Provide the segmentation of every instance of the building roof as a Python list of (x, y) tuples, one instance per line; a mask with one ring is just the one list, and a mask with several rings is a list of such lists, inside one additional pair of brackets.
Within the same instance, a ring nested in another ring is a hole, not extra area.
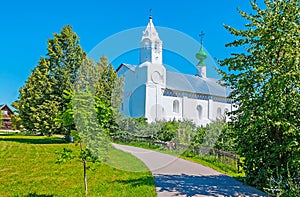
[(204, 78), (197, 76), (188, 74), (184, 74), (180, 73), (167, 71), (166, 86), (166, 88), (179, 91), (183, 91), (187, 92), (196, 93), (214, 96), (223, 97), (228, 97), (230, 92), (231, 92), (231, 89), (222, 86), (218, 83), (218, 79), (210, 78)]
[(135, 65), (122, 63), (116, 70), (117, 73), (122, 67), (123, 69), (124, 65), (127, 69), (129, 69), (134, 72), (136, 67)]
[[(167, 71), (166, 80), (166, 88), (171, 90), (202, 94), (212, 96), (223, 97), (228, 97), (230, 93), (232, 90), (223, 86), (222, 86), (218, 83), (218, 79), (210, 78), (205, 78), (194, 75), (188, 74), (184, 74), (176, 72)], [(121, 68), (125, 68), (125, 70), (129, 70), (133, 72), (135, 72), (136, 67), (135, 65), (127, 64), (121, 64), (117, 69), (117, 73)], [(124, 73), (120, 73), (121, 75)]]
[[(10, 108), (8, 105), (4, 104), (0, 104), (0, 110), (1, 110), (5, 108), (5, 107), (9, 110), (11, 114), (15, 114), (14, 113)], [(2, 111), (0, 111), (0, 112), (1, 112)]]

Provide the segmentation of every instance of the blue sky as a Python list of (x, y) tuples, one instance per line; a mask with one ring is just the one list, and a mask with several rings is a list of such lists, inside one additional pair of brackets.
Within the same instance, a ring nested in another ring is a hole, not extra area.
[[(156, 26), (167, 27), (181, 32), (191, 37), (192, 39), (199, 40), (198, 36), (201, 31), (205, 32), (204, 43), (205, 48), (213, 58), (222, 59), (229, 56), (231, 49), (225, 48), (225, 44), (235, 39), (224, 29), (223, 24), (226, 24), (241, 29), (246, 22), (237, 12), (237, 7), (247, 12), (251, 12), (251, 8), (248, 0), (191, 0), (187, 1), (155, 0), (134, 0), (122, 1), (108, 0), (104, 1), (94, 0), (79, 1), (73, 0), (32, 1), (32, 0), (23, 1), (19, 0), (5, 0), (0, 3), (0, 55), (1, 59), (0, 80), (0, 104), (4, 103), (9, 104), (18, 98), (18, 89), (23, 86), (32, 69), (36, 66), (38, 61), (41, 56), (45, 56), (47, 47), (46, 40), (51, 38), (53, 32), (59, 32), (64, 25), (71, 25), (80, 38), (80, 44), (85, 51), (89, 52), (99, 43), (113, 35), (125, 30), (148, 25), (149, 9), (152, 8), (153, 21)], [(139, 57), (134, 55), (121, 55), (118, 59), (112, 62), (116, 68), (120, 62), (133, 63), (137, 63)], [(170, 65), (177, 60), (166, 53), (165, 61)], [(188, 73), (193, 71), (186, 70), (182, 64), (173, 66), (178, 70)], [(262, 0), (257, 1), (262, 6)], [(105, 56), (105, 49), (103, 53)]]

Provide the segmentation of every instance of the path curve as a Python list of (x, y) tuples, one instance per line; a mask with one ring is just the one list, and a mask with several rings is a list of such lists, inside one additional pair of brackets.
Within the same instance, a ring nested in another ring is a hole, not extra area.
[(159, 197), (176, 196), (208, 196), (212, 197), (231, 196), (252, 196), (256, 197), (261, 196), (267, 196), (267, 195), (252, 187), (243, 184), (235, 179), (225, 175), (210, 168), (173, 156), (154, 151), (125, 145), (113, 144), (115, 148), (130, 153), (142, 161), (150, 170), (153, 174), (156, 186), (156, 190)]

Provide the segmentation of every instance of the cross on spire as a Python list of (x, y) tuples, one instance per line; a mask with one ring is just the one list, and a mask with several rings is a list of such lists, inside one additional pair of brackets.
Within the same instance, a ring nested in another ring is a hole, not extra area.
[(152, 8), (150, 8), (149, 13), (150, 11), (149, 19), (152, 19)]
[(201, 31), (200, 35), (199, 33), (200, 41), (200, 49), (204, 48), (203, 47), (203, 39), (205, 35), (203, 31)]

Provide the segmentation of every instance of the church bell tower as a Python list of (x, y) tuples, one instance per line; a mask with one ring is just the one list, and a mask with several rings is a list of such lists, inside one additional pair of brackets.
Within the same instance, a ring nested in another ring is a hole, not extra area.
[(146, 28), (143, 32), (142, 38), (140, 42), (140, 64), (141, 64), (145, 62), (149, 62), (155, 64), (162, 64), (162, 43), (152, 21), (152, 15), (150, 12), (149, 20), (148, 24)]

